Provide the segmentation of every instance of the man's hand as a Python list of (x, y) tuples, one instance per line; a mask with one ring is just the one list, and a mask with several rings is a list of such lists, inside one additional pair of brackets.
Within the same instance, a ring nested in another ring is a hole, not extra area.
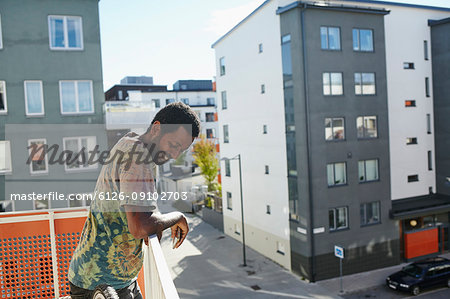
[(177, 229), (179, 229), (181, 233), (180, 234), (180, 238), (175, 245), (174, 248), (177, 248), (182, 244), (186, 237), (189, 231), (189, 228), (186, 217), (183, 215), (182, 217), (175, 225), (171, 226), (171, 236), (173, 240), (176, 236), (177, 238)]
[[(157, 232), (157, 236), (160, 243), (162, 236), (162, 232), (161, 230), (158, 234)], [(147, 246), (149, 245), (148, 242), (148, 237), (147, 237), (143, 239), (145, 240), (144, 241)]]

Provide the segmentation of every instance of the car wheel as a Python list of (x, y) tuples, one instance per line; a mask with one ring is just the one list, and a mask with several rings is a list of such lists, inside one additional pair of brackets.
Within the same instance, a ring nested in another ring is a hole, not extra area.
[(420, 294), (420, 288), (418, 286), (414, 286), (412, 289), (412, 293), (415, 297), (416, 296)]
[(450, 289), (450, 279), (448, 279), (447, 281), (447, 285)]
[(119, 298), (116, 292), (113, 287), (106, 285), (99, 285), (94, 289), (92, 299), (119, 299)]

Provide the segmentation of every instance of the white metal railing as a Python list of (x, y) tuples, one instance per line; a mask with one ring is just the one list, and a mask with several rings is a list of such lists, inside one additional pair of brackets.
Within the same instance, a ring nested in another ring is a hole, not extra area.
[(156, 299), (179, 299), (179, 296), (172, 279), (158, 239), (156, 235), (149, 236), (148, 242), (149, 246), (144, 246), (144, 269), (145, 293), (147, 298)]
[(157, 112), (154, 105), (151, 101), (108, 101), (104, 103), (104, 108), (106, 127), (108, 130), (123, 129), (138, 128), (143, 126), (147, 127)]

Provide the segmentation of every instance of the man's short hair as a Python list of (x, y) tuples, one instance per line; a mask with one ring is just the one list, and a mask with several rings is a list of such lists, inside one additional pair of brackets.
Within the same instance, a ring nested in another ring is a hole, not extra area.
[[(192, 138), (198, 137), (200, 132), (200, 122), (199, 118), (195, 112), (187, 105), (181, 102), (174, 102), (176, 103), (171, 103), (162, 108), (155, 116), (146, 132), (150, 132), (152, 125), (158, 120), (161, 124), (161, 133), (163, 134), (170, 133), (177, 130), (180, 126), (184, 126), (188, 132), (192, 133)], [(171, 126), (163, 126), (168, 123)]]

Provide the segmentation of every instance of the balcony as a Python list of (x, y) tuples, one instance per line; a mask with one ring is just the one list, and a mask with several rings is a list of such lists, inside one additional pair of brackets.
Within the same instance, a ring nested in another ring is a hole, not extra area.
[[(60, 209), (37, 211), (0, 213), (0, 298), (59, 298), (69, 295), (69, 285), (67, 279), (67, 273), (72, 254), (76, 247), (88, 212), (87, 208), (73, 209)], [(168, 268), (160, 245), (156, 236), (149, 236), (149, 246), (144, 245), (144, 265), (138, 277), (138, 283), (145, 298), (179, 298)]]
[(149, 101), (109, 101), (104, 103), (104, 108), (106, 127), (107, 130), (117, 130), (139, 128), (147, 128), (156, 114), (157, 112), (153, 102)]

